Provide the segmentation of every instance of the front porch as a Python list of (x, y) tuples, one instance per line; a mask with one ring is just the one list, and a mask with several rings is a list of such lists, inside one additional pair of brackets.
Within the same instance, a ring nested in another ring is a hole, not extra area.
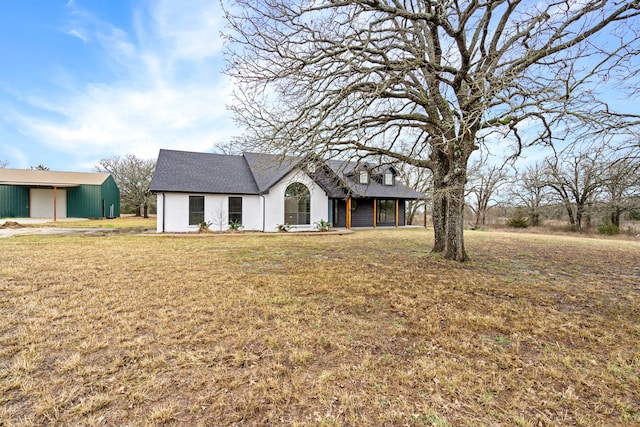
[(371, 227), (375, 228), (379, 226), (394, 227), (405, 226), (406, 219), (405, 210), (405, 199), (357, 198), (348, 197), (347, 199), (329, 199), (328, 218), (334, 227), (343, 227), (348, 229), (352, 227)]

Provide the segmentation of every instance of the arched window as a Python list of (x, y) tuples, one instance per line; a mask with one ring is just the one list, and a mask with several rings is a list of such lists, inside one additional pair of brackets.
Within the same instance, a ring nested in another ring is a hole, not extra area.
[(285, 192), (285, 223), (291, 225), (299, 225), (310, 224), (310, 193), (308, 189), (304, 184), (295, 182), (289, 185)]

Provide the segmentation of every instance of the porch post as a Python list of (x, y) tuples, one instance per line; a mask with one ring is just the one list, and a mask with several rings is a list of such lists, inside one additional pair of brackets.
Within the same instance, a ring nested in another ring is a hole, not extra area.
[(377, 224), (377, 199), (374, 198), (373, 201), (373, 228), (376, 228)]
[(57, 218), (57, 188), (55, 185), (53, 188), (54, 203), (53, 206), (53, 221), (56, 222)]
[(399, 209), (399, 199), (396, 199), (395, 202), (395, 227), (397, 228), (399, 224), (399, 215), (398, 217)]
[(349, 229), (351, 228), (351, 198), (350, 195), (347, 199), (346, 204), (346, 228)]

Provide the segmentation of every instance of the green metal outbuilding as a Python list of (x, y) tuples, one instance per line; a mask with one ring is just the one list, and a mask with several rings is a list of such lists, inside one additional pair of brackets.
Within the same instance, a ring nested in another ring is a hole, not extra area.
[(112, 218), (120, 216), (120, 192), (112, 176), (107, 173), (66, 172), (16, 169), (0, 169), (0, 218), (32, 217), (51, 218), (55, 220), (59, 218)]

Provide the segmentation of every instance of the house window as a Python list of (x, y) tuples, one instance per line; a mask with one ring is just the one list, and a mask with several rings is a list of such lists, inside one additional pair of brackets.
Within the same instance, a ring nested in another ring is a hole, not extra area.
[(189, 196), (189, 225), (198, 225), (204, 221), (204, 196)]
[(385, 172), (384, 177), (384, 185), (390, 186), (393, 185), (393, 175), (392, 171), (389, 170)]
[(291, 225), (303, 225), (310, 224), (310, 193), (307, 187), (301, 183), (293, 183), (288, 186), (285, 192), (285, 223)]
[(229, 197), (228, 202), (228, 218), (229, 224), (235, 223), (242, 224), (242, 197)]
[(359, 183), (362, 184), (368, 184), (369, 180), (368, 171), (366, 170), (361, 170), (359, 173)]
[(380, 224), (388, 223), (395, 224), (395, 208), (396, 204), (395, 200), (379, 200), (377, 204), (378, 208), (377, 215), (377, 222)]

